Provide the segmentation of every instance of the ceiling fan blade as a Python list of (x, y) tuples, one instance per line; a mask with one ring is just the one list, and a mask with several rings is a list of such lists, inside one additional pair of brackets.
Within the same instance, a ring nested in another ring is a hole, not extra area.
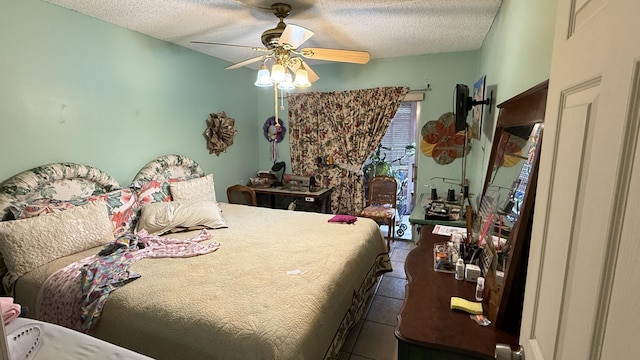
[(305, 48), (301, 50), (303, 56), (309, 59), (333, 61), (353, 63), (362, 64), (366, 64), (370, 58), (370, 54), (365, 51), (345, 50), (322, 48)]
[(233, 64), (225, 68), (226, 69), (234, 69), (242, 67), (250, 64), (264, 59), (268, 57), (270, 55), (261, 55), (256, 57), (248, 59), (238, 63)]
[(314, 35), (314, 32), (303, 27), (291, 24), (288, 24), (285, 28), (280, 37), (277, 45), (283, 46), (284, 44), (288, 44), (294, 49), (298, 48), (303, 43)]
[(309, 81), (312, 83), (318, 80), (319, 78), (319, 77), (311, 68), (307, 63), (304, 63), (305, 68), (307, 71)]
[(225, 46), (238, 47), (243, 48), (247, 48), (258, 51), (269, 51), (269, 50), (265, 48), (261, 48), (250, 46), (238, 45), (232, 44), (218, 43), (212, 42), (194, 41), (190, 41), (190, 43), (203, 44), (212, 45)]

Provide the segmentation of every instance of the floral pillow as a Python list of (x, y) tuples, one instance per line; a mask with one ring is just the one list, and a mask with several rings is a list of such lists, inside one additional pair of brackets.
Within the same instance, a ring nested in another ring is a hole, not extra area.
[(137, 216), (138, 202), (137, 204), (135, 193), (129, 189), (120, 189), (105, 194), (95, 195), (84, 198), (77, 198), (69, 200), (47, 199), (48, 198), (35, 199), (23, 204), (16, 205), (12, 205), (10, 210), (13, 214), (15, 219), (23, 219), (35, 217), (46, 214), (51, 214), (70, 209), (100, 200), (105, 201), (108, 214), (113, 224), (114, 232), (117, 235), (131, 231), (135, 228), (135, 223)]
[(143, 182), (135, 182), (130, 186), (137, 192), (137, 200), (140, 206), (156, 202), (167, 202), (172, 200), (170, 189), (170, 184), (175, 183), (182, 182), (200, 177), (200, 175), (191, 175), (184, 177), (178, 177), (160, 180), (156, 179)]
[(158, 202), (167, 202), (171, 200), (169, 189), (169, 184), (166, 182), (158, 180), (152, 180), (141, 184), (137, 190), (137, 199), (140, 206), (144, 204), (148, 204)]
[(46, 214), (56, 213), (57, 212), (74, 208), (75, 206), (68, 201), (55, 199), (41, 198), (30, 200), (27, 203), (12, 205), (9, 210), (14, 214), (14, 219), (22, 219), (34, 217)]

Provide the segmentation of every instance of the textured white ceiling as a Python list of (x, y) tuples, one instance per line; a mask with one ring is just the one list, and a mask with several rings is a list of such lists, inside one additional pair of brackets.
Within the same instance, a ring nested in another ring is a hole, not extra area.
[(290, 15), (285, 19), (285, 23), (298, 25), (314, 31), (315, 35), (304, 43), (304, 47), (319, 47), (369, 51), (371, 59), (445, 52), (473, 50), (480, 48), (484, 39), (501, 4), (500, 0), (260, 0), (45, 0), (51, 3), (163, 40), (168, 41), (234, 63), (260, 55), (250, 49), (188, 43), (192, 40), (262, 47), (260, 37), (263, 31), (275, 27), (278, 20), (269, 9), (272, 3), (284, 2), (293, 6)]

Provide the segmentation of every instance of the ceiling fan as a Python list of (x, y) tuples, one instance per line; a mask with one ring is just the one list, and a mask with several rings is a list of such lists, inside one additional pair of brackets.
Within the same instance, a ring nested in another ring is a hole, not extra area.
[(309, 83), (315, 81), (319, 78), (310, 68), (303, 58), (309, 59), (364, 64), (368, 62), (370, 58), (369, 53), (365, 51), (330, 49), (326, 48), (299, 48), (303, 43), (313, 36), (314, 32), (303, 27), (291, 24), (285, 24), (284, 19), (290, 14), (291, 6), (285, 3), (275, 3), (269, 8), (279, 20), (275, 28), (264, 31), (261, 36), (261, 41), (264, 47), (257, 47), (201, 41), (190, 41), (192, 43), (227, 46), (242, 47), (264, 53), (258, 56), (230, 65), (225, 69), (236, 69), (263, 60), (263, 67), (266, 71), (265, 63), (268, 59), (272, 59), (276, 65), (280, 65), (295, 74), (300, 70), (307, 70)]

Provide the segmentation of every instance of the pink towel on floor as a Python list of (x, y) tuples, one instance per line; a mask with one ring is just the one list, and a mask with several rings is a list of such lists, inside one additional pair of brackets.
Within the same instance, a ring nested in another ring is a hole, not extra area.
[(6, 325), (21, 314), (21, 306), (14, 303), (14, 299), (11, 297), (0, 297), (0, 306), (2, 309), (2, 316), (4, 325)]

